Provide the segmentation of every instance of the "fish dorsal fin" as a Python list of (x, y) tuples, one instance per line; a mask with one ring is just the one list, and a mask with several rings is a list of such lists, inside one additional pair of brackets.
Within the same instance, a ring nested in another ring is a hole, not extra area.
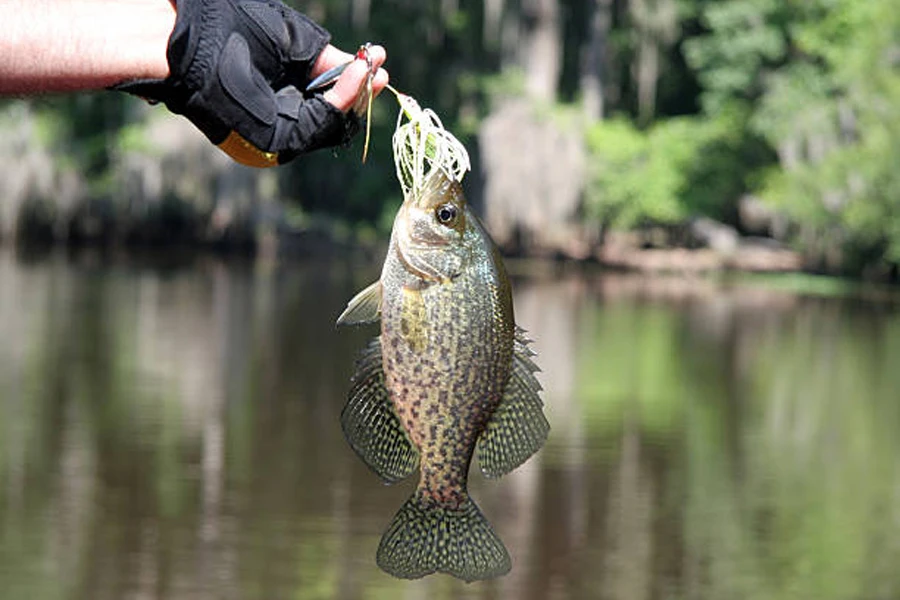
[(395, 411), (387, 390), (383, 371), (380, 338), (376, 337), (370, 344), (357, 364), (357, 369), (352, 379), (348, 401), (341, 415), (341, 425), (348, 443), (364, 462), (387, 483), (394, 483), (403, 479), (415, 471), (418, 465), (418, 453), (406, 433)]
[(336, 325), (354, 325), (372, 323), (379, 320), (381, 311), (382, 293), (382, 288), (380, 280), (370, 285), (355, 295), (349, 302), (347, 306), (337, 320)]
[(526, 461), (529, 457), (540, 449), (547, 437), (550, 427), (542, 409), (543, 405), (539, 395), (542, 388), (534, 375), (539, 369), (530, 358), (535, 354), (527, 345), (531, 342), (525, 336), (525, 331), (517, 327), (511, 373), (501, 401), (478, 440), (476, 451), (481, 469), (485, 476), (495, 478), (510, 472)]

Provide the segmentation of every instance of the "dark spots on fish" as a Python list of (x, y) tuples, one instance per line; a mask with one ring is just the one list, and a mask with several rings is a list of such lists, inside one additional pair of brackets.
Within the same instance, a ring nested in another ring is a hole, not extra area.
[(434, 440), (437, 439), (437, 426), (433, 424), (432, 424), (429, 429), (430, 439)]
[(453, 509), (458, 508), (465, 500), (467, 496), (465, 490), (459, 489), (455, 489), (448, 487), (441, 487), (434, 489), (424, 489), (420, 491), (421, 496), (430, 504)]

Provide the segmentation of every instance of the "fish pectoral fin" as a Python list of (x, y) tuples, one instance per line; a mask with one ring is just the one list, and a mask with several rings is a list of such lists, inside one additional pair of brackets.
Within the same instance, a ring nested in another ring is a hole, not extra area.
[(514, 470), (542, 447), (550, 430), (549, 424), (543, 412), (543, 403), (539, 395), (542, 388), (534, 375), (539, 369), (530, 358), (535, 354), (528, 346), (529, 341), (525, 336), (525, 330), (517, 329), (511, 373), (501, 401), (478, 440), (476, 450), (480, 466), (484, 475), (492, 478), (499, 477)]
[(370, 285), (355, 295), (349, 302), (345, 309), (336, 321), (336, 325), (356, 325), (376, 322), (380, 319), (382, 298), (382, 286), (380, 280)]
[(357, 364), (357, 369), (352, 379), (348, 401), (341, 415), (341, 425), (348, 443), (364, 462), (387, 483), (396, 483), (414, 472), (418, 465), (419, 454), (407, 435), (395, 411), (385, 384), (382, 362), (380, 338), (376, 337), (370, 344)]

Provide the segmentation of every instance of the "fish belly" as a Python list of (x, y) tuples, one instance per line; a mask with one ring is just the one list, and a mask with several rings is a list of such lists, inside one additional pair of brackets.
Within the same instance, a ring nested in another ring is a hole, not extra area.
[(424, 287), (404, 286), (396, 296), (396, 302), (386, 302), (382, 320), (382, 344), (386, 383), (399, 418), (420, 453), (422, 474), (420, 486), (436, 500), (457, 503), (465, 492), (468, 471), (477, 438), (499, 402), (509, 371), (512, 340), (507, 343), (493, 327), (488, 295), (471, 283), (461, 279)]

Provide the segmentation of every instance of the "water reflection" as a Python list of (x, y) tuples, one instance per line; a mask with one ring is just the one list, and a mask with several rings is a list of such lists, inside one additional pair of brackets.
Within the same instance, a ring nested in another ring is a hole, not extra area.
[(900, 312), (893, 303), (813, 297), (699, 280), (651, 280), (631, 277), (525, 276), (516, 279), (516, 315), (536, 340), (553, 431), (544, 452), (498, 483), (474, 477), (473, 493), (515, 558), (513, 572), (498, 581), (466, 585), (441, 576), (408, 583), (383, 575), (373, 564), (378, 538), (414, 482), (386, 488), (354, 456), (341, 437), (338, 419), (354, 358), (372, 332), (365, 329), (336, 331), (332, 323), (348, 297), (375, 276), (374, 269), (336, 260), (288, 264), (225, 263), (201, 258), (179, 265), (55, 258), (27, 264), (0, 256), (0, 596), (31, 599), (208, 598), (607, 598), (612, 600), (664, 598), (895, 598), (900, 596), (900, 406)]

